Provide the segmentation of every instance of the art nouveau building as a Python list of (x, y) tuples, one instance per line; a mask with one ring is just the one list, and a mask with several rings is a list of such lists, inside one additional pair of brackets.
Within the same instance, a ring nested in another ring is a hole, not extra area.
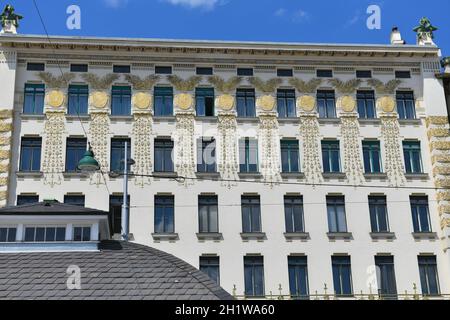
[[(406, 291), (434, 295), (450, 292), (450, 202), (450, 166), (450, 139), (443, 82), (435, 76), (440, 72), (439, 48), (432, 45), (354, 45), (223, 42), (54, 37), (49, 40), (41, 36), (4, 34), (0, 36), (1, 48), (0, 80), (1, 86), (0, 164), (3, 205), (13, 205), (51, 198), (110, 212), (111, 230), (119, 234), (122, 178), (107, 173), (121, 170), (124, 144), (128, 140), (135, 165), (130, 168), (137, 176), (130, 180), (130, 229), (135, 241), (171, 253), (208, 273), (232, 294), (257, 297), (273, 294), (304, 296), (326, 293), (342, 295), (380, 293), (393, 297)], [(76, 165), (90, 141), (103, 172), (88, 176), (76, 171)]]

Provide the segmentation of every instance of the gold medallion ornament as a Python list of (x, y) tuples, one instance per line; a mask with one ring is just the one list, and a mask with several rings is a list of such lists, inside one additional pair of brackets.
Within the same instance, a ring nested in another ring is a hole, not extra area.
[(137, 108), (142, 110), (143, 109), (147, 109), (150, 107), (152, 100), (152, 98), (150, 94), (142, 92), (137, 92), (139, 93), (134, 94), (132, 98), (132, 104)]
[(65, 98), (65, 97), (64, 93), (58, 90), (52, 90), (47, 93), (47, 101), (48, 105), (54, 108), (58, 108), (62, 106), (64, 102)]
[(235, 101), (234, 97), (228, 94), (224, 94), (217, 97), (215, 102), (217, 106), (223, 110), (224, 111), (229, 111), (233, 109), (235, 102)]
[(258, 98), (256, 104), (259, 107), (263, 110), (266, 111), (271, 111), (274, 109), (276, 102), (274, 97), (269, 95), (265, 95)]
[(316, 100), (313, 96), (307, 95), (305, 95), (298, 98), (297, 103), (303, 111), (308, 112), (313, 112), (316, 106)]
[(354, 98), (350, 96), (344, 96), (342, 97), (341, 98), (341, 106), (343, 111), (346, 112), (352, 112), (355, 110), (356, 106), (356, 102)]
[(194, 100), (191, 94), (183, 93), (179, 94), (177, 94), (174, 99), (174, 104), (178, 107), (183, 110), (186, 110), (192, 107), (194, 103)]
[(96, 108), (105, 108), (108, 102), (108, 94), (104, 92), (98, 91), (96, 92), (94, 92), (91, 96), (91, 104)]
[(392, 97), (388, 96), (385, 96), (378, 99), (378, 105), (379, 107), (383, 112), (390, 113), (394, 111), (396, 105), (395, 101)]

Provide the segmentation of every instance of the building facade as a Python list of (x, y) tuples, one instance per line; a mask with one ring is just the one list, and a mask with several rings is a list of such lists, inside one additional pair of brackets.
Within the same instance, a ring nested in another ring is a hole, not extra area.
[[(249, 297), (283, 296), (301, 298), (328, 294), (351, 298), (361, 293), (397, 297), (406, 292), (428, 295), (450, 294), (450, 258), (449, 254), (450, 206), (449, 130), (445, 96), (441, 80), (436, 77), (440, 70), (439, 48), (429, 44), (352, 45), (185, 41), (55, 37), (6, 34), (0, 36), (1, 132), (1, 195), (4, 206), (54, 199), (110, 212), (110, 231), (120, 233), (120, 208), (122, 201), (122, 178), (107, 173), (123, 170), (123, 148), (127, 141), (135, 164), (130, 169), (135, 175), (130, 181), (130, 228), (134, 241), (171, 253), (206, 272), (231, 294)], [(89, 142), (101, 166), (101, 171), (90, 176), (77, 171), (77, 164)]]

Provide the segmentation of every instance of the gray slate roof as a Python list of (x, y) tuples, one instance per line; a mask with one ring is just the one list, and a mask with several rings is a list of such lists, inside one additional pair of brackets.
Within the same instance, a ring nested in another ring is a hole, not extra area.
[(27, 204), (16, 206), (5, 207), (0, 209), (0, 215), (44, 215), (99, 215), (108, 215), (108, 212), (83, 207), (79, 206), (66, 204), (55, 201), (43, 201), (43, 202)]
[[(149, 247), (132, 243), (113, 241), (104, 241), (99, 244), (100, 252), (63, 252), (33, 253), (0, 253), (0, 300), (9, 299), (37, 299), (65, 300), (96, 299), (141, 300), (145, 299), (154, 300), (228, 300), (233, 299), (231, 295), (215, 284), (208, 276), (181, 260), (171, 255)], [(72, 265), (78, 265), (81, 270), (81, 290), (68, 290), (66, 284), (68, 277), (67, 268)]]

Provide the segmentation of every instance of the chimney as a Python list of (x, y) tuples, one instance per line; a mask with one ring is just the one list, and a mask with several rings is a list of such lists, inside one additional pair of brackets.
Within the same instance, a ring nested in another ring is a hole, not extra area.
[(391, 33), (390, 37), (390, 41), (392, 45), (404, 45), (405, 43), (405, 42), (402, 38), (401, 34), (398, 28), (399, 27), (393, 27)]

